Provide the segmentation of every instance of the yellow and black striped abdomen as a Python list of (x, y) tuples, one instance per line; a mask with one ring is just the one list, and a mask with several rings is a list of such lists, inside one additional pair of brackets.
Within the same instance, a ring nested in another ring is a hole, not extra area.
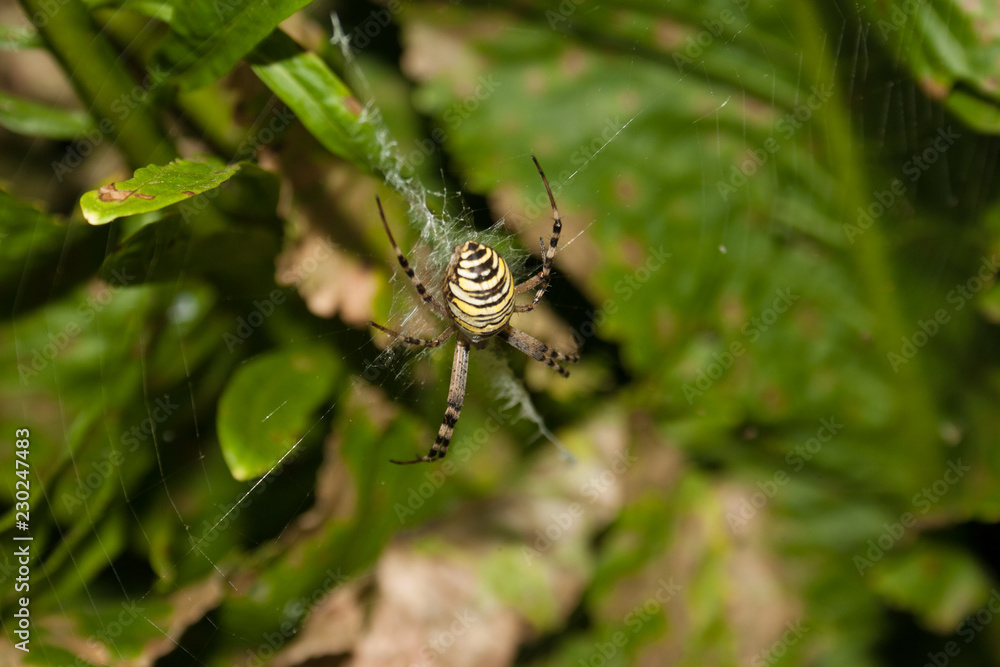
[(455, 248), (445, 276), (444, 296), (450, 312), (458, 327), (474, 341), (496, 334), (508, 324), (515, 307), (515, 293), (512, 275), (506, 263), (491, 247), (470, 241)]

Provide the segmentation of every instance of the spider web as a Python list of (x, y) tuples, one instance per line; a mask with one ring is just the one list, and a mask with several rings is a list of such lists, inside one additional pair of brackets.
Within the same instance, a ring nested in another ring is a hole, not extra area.
[[(374, 168), (382, 175), (388, 185), (407, 201), (411, 220), (420, 229), (420, 237), (429, 250), (424, 256), (424, 261), (414, 267), (418, 276), (442, 275), (450, 259), (453, 248), (474, 235), (477, 241), (499, 250), (515, 276), (523, 276), (528, 254), (510, 242), (505, 232), (505, 222), (503, 217), (487, 230), (475, 234), (468, 223), (450, 216), (446, 205), (434, 213), (427, 204), (431, 194), (442, 198), (447, 203), (448, 191), (431, 193), (414, 177), (404, 177), (404, 164), (398, 150), (398, 145), (385, 124), (364, 72), (355, 58), (350, 39), (344, 31), (338, 16), (334, 12), (331, 16), (332, 32), (331, 42), (339, 47), (343, 58), (357, 84), (356, 88), (366, 99), (362, 120), (375, 127), (380, 151)], [(495, 347), (486, 348), (489, 355), (494, 357), (489, 365), (494, 390), (508, 408), (516, 407), (519, 418), (531, 421), (537, 428), (536, 438), (543, 437), (555, 445), (565, 460), (574, 462), (574, 457), (550, 430), (519, 379), (514, 376), (508, 365), (495, 357)], [(412, 296), (401, 296), (399, 292), (412, 292), (412, 284), (396, 275), (397, 304), (403, 301), (410, 303), (398, 317), (402, 324), (401, 332), (412, 333), (414, 323), (424, 319)], [(394, 355), (391, 347), (373, 363), (384, 367), (391, 366)], [(434, 287), (441, 280), (429, 280), (421, 279), (442, 304), (442, 298)], [(422, 357), (432, 353), (434, 349), (424, 349), (416, 355)], [(406, 370), (401, 368), (396, 378), (402, 378)], [(568, 244), (564, 240), (560, 250), (564, 250)], [(394, 313), (399, 313), (400, 306), (394, 306)], [(473, 357), (484, 351), (475, 350)]]
[[(446, 203), (451, 196), (447, 190), (431, 191), (415, 178), (405, 176), (396, 141), (392, 137), (366, 79), (362, 66), (355, 60), (349, 41), (335, 13), (332, 17), (333, 38), (366, 100), (363, 113), (365, 121), (376, 127), (380, 153), (374, 168), (408, 205), (409, 223), (419, 230), (421, 247), (415, 250), (422, 261), (414, 263), (418, 276), (431, 285), (429, 277), (442, 274), (453, 246), (473, 236), (482, 242), (501, 249), (516, 275), (523, 275), (528, 264), (538, 258), (511, 240), (503, 216), (491, 229), (474, 233), (466, 220), (450, 215), (446, 204), (434, 209), (427, 203), (437, 197)], [(183, 481), (169, 476), (166, 460), (173, 444), (154, 428), (149, 437), (159, 473), (159, 489), (144, 489), (139, 497), (124, 492), (127, 508), (146, 545), (155, 543), (154, 527), (145, 526), (137, 507), (150, 494), (161, 490), (177, 522), (182, 525), (190, 543), (185, 558), (205, 559), (231, 591), (245, 591), (244, 582), (234, 581), (227, 563), (217, 562), (205, 549), (207, 539), (245, 507), (248, 500), (279, 478), (275, 472), (300, 455), (299, 445), (326, 427), (327, 419), (340, 404), (329, 404), (290, 450), (268, 472), (236, 493), (212, 489), (212, 477), (204, 465), (206, 452), (197, 457), (200, 466), (187, 471), (202, 481), (214, 505), (221, 507), (217, 519), (206, 527), (188, 526), (181, 492), (176, 489)], [(522, 382), (508, 367), (505, 354), (475, 352), (472, 358), (480, 357), (485, 374), (492, 379), (492, 397), (509, 407), (516, 407), (520, 417), (535, 425), (537, 435), (555, 444), (566, 457), (572, 457), (547, 425)], [(568, 177), (552, 185), (557, 199), (593, 165), (607, 159), (609, 151), (616, 143), (642, 131), (641, 126), (675, 92), (673, 87), (643, 97), (639, 108), (625, 116), (593, 150), (588, 152)], [(882, 113), (873, 121), (858, 110), (855, 119), (880, 147), (885, 144), (891, 125), (916, 126), (920, 111), (891, 91), (885, 91)], [(832, 44), (838, 66), (851, 69), (846, 81), (861, 88), (868, 74), (868, 35), (858, 32), (856, 41), (844, 43), (846, 32), (821, 35)], [(395, 294), (389, 326), (401, 326), (417, 335), (425, 318), (406, 278), (394, 270)], [(725, 231), (717, 236), (711, 206), (705, 205), (701, 222), (704, 239), (712, 239), (713, 253), (702, 256), (704, 263), (739, 262), (743, 253), (753, 250), (736, 234), (737, 246), (730, 247)], [(709, 123), (721, 128), (724, 112), (736, 105), (744, 119), (758, 112), (754, 105), (755, 91), (744, 88), (741, 95), (720, 94), (695, 122), (698, 127)], [(126, 600), (139, 605), (161, 592), (154, 587), (142, 595), (131, 595), (127, 581), (130, 577), (94, 528), (107, 567)], [(374, 362), (376, 366), (393, 369), (397, 380), (412, 381), (413, 364), (438, 350), (417, 351), (410, 362), (399, 364), (391, 347)], [(137, 613), (192, 664), (205, 664), (151, 614)], [(962, 179), (981, 182), (984, 203), (993, 178), (992, 168), (977, 172), (975, 163), (949, 165)], [(146, 383), (146, 341), (142, 341), (143, 395), (148, 419), (152, 424), (160, 395)], [(716, 196), (717, 175), (706, 162), (700, 194), (706, 202)], [(183, 325), (183, 300), (179, 277), (170, 322), (178, 332)], [(29, 427), (37, 421), (28, 395), (13, 409)], [(68, 464), (75, 479), (86, 479), (87, 472), (73, 451), (68, 451)], [(102, 619), (97, 593), (85, 584), (82, 593), (97, 618)], [(74, 416), (60, 395), (58, 419), (69, 432)], [(181, 359), (193, 409), (196, 398), (187, 357), (182, 347)], [(43, 487), (39, 510), (57, 505), (59, 500)], [(84, 579), (88, 563), (79, 562), (72, 548), (65, 555)], [(711, 81), (709, 73), (692, 69), (678, 75), (674, 84), (699, 75)], [(577, 236), (561, 240), (554, 270), (559, 271), (560, 255), (572, 246)], [(122, 650), (102, 620), (100, 631), (114, 651)], [(719, 146), (704, 145), (701, 149), (721, 162), (725, 159)], [(59, 606), (68, 618), (75, 598), (69, 595), (65, 601), (57, 595)], [(931, 272), (943, 282), (947, 256), (943, 256)], [(104, 394), (112, 386), (96, 387), (99, 403), (113, 401), (116, 397)], [(758, 144), (744, 126), (743, 136), (749, 149)], [(194, 409), (197, 447), (205, 447)], [(21, 350), (16, 322), (11, 329), (13, 345)], [(85, 510), (93, 527), (100, 523), (84, 502)], [(511, 157), (530, 167), (526, 152)], [(579, 234), (586, 235), (591, 225), (599, 224), (595, 215)], [(788, 216), (776, 210), (768, 225)], [(129, 483), (116, 471), (122, 489), (129, 489)], [(205, 621), (218, 631), (222, 631), (210, 615)], [(257, 119), (262, 122), (272, 109), (264, 108)], [(547, 236), (547, 217), (537, 223)], [(49, 579), (42, 563), (38, 564), (42, 579)], [(806, 124), (796, 132), (812, 133), (812, 128)], [(20, 177), (21, 164), (13, 166), (14, 177)], [(829, 197), (834, 199), (836, 183), (830, 183)], [(760, 52), (769, 57), (768, 47), (761, 42)], [(302, 494), (302, 506), (309, 501), (308, 491)], [(641, 40), (637, 38), (632, 49), (641, 50)], [(445, 386), (432, 385), (444, 397)], [(761, 178), (779, 179), (776, 174), (762, 174)], [(727, 218), (725, 223), (727, 230), (736, 222)], [(71, 536), (63, 533), (58, 539), (68, 540)], [(373, 203), (373, 224), (378, 224)], [(630, 81), (631, 70), (622, 76)], [(68, 257), (59, 266), (67, 268)], [(402, 248), (412, 259), (411, 249)], [(403, 222), (389, 220), (390, 226)], [(59, 334), (58, 326), (49, 333)]]
[[(376, 128), (380, 153), (374, 168), (409, 205), (409, 220), (419, 228), (425, 265), (419, 269), (441, 272), (447, 264), (453, 246), (472, 235), (467, 221), (450, 216), (445, 209), (432, 212), (427, 202), (432, 194), (447, 202), (449, 192), (429, 192), (416, 178), (403, 176), (404, 167), (396, 151), (397, 145), (383, 121), (377, 102), (369, 96), (361, 119)], [(178, 565), (191, 558), (205, 560), (232, 592), (241, 592), (242, 585), (233, 580), (228, 566), (215, 561), (203, 548), (220, 528), (228, 523), (259, 491), (274, 482), (276, 472), (299, 455), (299, 446), (327, 423), (327, 417), (341, 406), (335, 401), (326, 408), (286, 453), (265, 473), (235, 495), (216, 496), (212, 504), (221, 508), (214, 522), (201, 526), (189, 525), (174, 486), (178, 480), (169, 475), (165, 461), (167, 444), (155, 427), (148, 436), (160, 478), (158, 487), (190, 542)], [(490, 350), (483, 356), (494, 394), (506, 408), (516, 408), (516, 418), (528, 420), (537, 426), (537, 435), (553, 443), (568, 462), (574, 457), (551, 431), (533, 403), (521, 380), (514, 375), (503, 357)], [(106, 547), (94, 529), (107, 568), (136, 617), (144, 621), (193, 664), (204, 664), (170, 629), (141, 609), (159, 592), (155, 585), (139, 596), (130, 593), (127, 576), (112, 549)], [(474, 233), (478, 240), (502, 251), (514, 275), (523, 274), (531, 254), (511, 242), (502, 218), (490, 229)], [(105, 623), (100, 604), (88, 585), (84, 585), (84, 595), (101, 626), (88, 640), (104, 640), (111, 655), (128, 652), (116, 642), (113, 622)], [(421, 318), (419, 306), (408, 293), (412, 286), (396, 274), (397, 292), (393, 307), (406, 329)], [(190, 296), (182, 287), (183, 275), (175, 282), (175, 298), (167, 309), (172, 326), (178, 331), (184, 324)], [(143, 397), (148, 421), (155, 425), (154, 411), (161, 396), (148, 386), (146, 374), (148, 341), (140, 340)], [(135, 505), (140, 499), (128, 493), (128, 482), (115, 470), (126, 504), (143, 541), (151, 546), (155, 539), (146, 528)], [(410, 378), (410, 364), (397, 365), (391, 347), (374, 363), (388, 367), (396, 366), (397, 380)], [(184, 367), (191, 406), (195, 405), (195, 389), (181, 335), (180, 364)], [(364, 92), (367, 88), (364, 72), (353, 59), (350, 49), (342, 45), (344, 57)], [(67, 459), (76, 479), (86, 479), (87, 472), (78, 462), (76, 452), (69, 450)], [(214, 496), (210, 474), (203, 464), (197, 472), (205, 488)], [(261, 126), (274, 111), (273, 103), (260, 111), (251, 126)], [(42, 486), (42, 504), (53, 508), (59, 502)], [(84, 567), (70, 549), (66, 555), (83, 578)], [(72, 605), (56, 595), (56, 602), (68, 619)], [(99, 525), (99, 517), (93, 516), (85, 499), (83, 506), (91, 526)], [(27, 403), (22, 404), (22, 417), (30, 424), (32, 418)], [(209, 614), (204, 619), (217, 633), (222, 631)], [(95, 660), (109, 659), (100, 651), (88, 654)], [(43, 562), (38, 564), (42, 578), (49, 579)], [(195, 415), (195, 438), (203, 437)], [(433, 351), (426, 351), (413, 355), (415, 361)], [(340, 30), (337, 15), (333, 15), (334, 30)], [(573, 241), (564, 237), (561, 251)], [(13, 345), (19, 347), (16, 326)], [(69, 534), (61, 534), (60, 540), (69, 540)], [(60, 398), (60, 405), (64, 413), (68, 410)], [(112, 441), (111, 449), (117, 452), (117, 445)], [(50, 664), (59, 664), (53, 656)], [(205, 453), (197, 458), (204, 462)]]
[[(377, 102), (371, 94), (363, 69), (357, 62), (337, 16), (332, 14), (333, 41), (338, 44), (349, 68), (366, 99), (362, 120), (376, 128), (380, 153), (373, 167), (409, 205), (409, 221), (419, 229), (423, 262), (417, 265), (418, 275), (440, 275), (448, 262), (452, 247), (473, 235), (481, 242), (500, 249), (515, 275), (523, 275), (531, 254), (516, 244), (510, 243), (503, 216), (490, 229), (474, 233), (466, 220), (450, 216), (445, 205), (433, 212), (427, 203), (432, 195), (447, 201), (449, 192), (431, 192), (415, 178), (404, 176), (404, 166), (397, 152), (397, 144), (383, 121)], [(202, 550), (206, 540), (263, 487), (271, 483), (274, 473), (296, 454), (299, 445), (325, 423), (325, 418), (339, 406), (333, 402), (274, 466), (235, 497), (221, 498), (221, 510), (215, 523), (201, 530), (188, 525), (176, 498), (164, 465), (165, 444), (155, 428), (150, 436), (163, 494), (188, 537), (190, 545), (182, 559), (199, 558), (208, 562), (232, 591), (241, 589), (224, 568)], [(519, 417), (534, 423), (538, 434), (559, 448), (561, 456), (572, 462), (573, 456), (550, 430), (519, 378), (514, 375), (501, 353), (477, 351), (476, 356), (481, 356), (495, 396), (507, 408), (516, 407)], [(393, 319), (401, 322), (405, 332), (425, 319), (406, 279), (395, 272), (396, 294), (393, 304)], [(571, 181), (601, 158), (606, 148), (615, 141), (656, 102), (669, 93), (665, 91), (630, 116), (562, 182), (553, 185), (556, 198)], [(204, 664), (152, 617), (140, 611), (139, 616), (195, 664)], [(410, 377), (410, 364), (399, 365), (395, 361), (393, 348), (388, 348), (375, 363), (387, 367), (396, 367), (397, 379)], [(129, 594), (115, 558), (105, 549), (106, 563), (127, 599)], [(125, 499), (144, 541), (152, 541), (133, 505), (136, 500), (126, 493)], [(152, 421), (157, 395), (147, 387), (144, 371), (143, 388), (148, 418)], [(86, 477), (71, 450), (69, 460), (77, 478)], [(100, 635), (107, 638), (113, 652), (121, 651), (105, 625)], [(193, 404), (195, 399), (183, 347), (180, 362), (184, 365)], [(156, 590), (152, 587), (147, 593), (130, 601), (139, 608)], [(94, 597), (86, 587), (86, 595), (97, 618), (102, 618)], [(565, 252), (575, 239), (563, 237), (558, 253)], [(203, 469), (200, 476), (211, 491), (211, 476)], [(415, 361), (435, 351), (426, 349), (413, 355)], [(271, 111), (270, 106), (259, 113), (258, 121), (262, 122)], [(45, 504), (53, 505), (57, 502), (43, 490)], [(183, 296), (171, 307), (181, 309)], [(80, 570), (73, 553), (69, 552), (69, 557)], [(207, 616), (208, 621), (219, 632), (219, 627)], [(126, 480), (119, 479), (123, 489), (127, 489)], [(69, 609), (60, 602), (61, 607), (68, 616)], [(179, 318), (174, 318), (174, 326), (179, 327)], [(90, 517), (92, 524), (96, 525), (96, 517)]]

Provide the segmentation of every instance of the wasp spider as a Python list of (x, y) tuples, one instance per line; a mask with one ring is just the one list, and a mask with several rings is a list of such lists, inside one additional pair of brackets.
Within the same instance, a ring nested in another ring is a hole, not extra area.
[[(491, 337), (497, 337), (534, 359), (546, 364), (566, 378), (569, 374), (557, 361), (576, 363), (579, 355), (561, 353), (512, 326), (510, 320), (513, 313), (530, 311), (538, 304), (549, 284), (553, 259), (561, 231), (561, 219), (548, 181), (536, 159), (532, 157), (550, 199), (553, 218), (552, 234), (546, 250), (544, 239), (540, 239), (543, 258), (542, 268), (530, 278), (516, 285), (506, 262), (497, 252), (488, 246), (472, 241), (455, 247), (445, 273), (443, 287), (444, 307), (431, 295), (416, 275), (396, 243), (387, 224), (380, 200), (376, 197), (382, 222), (399, 263), (425, 304), (436, 313), (450, 320), (448, 328), (434, 339), (423, 339), (407, 336), (370, 321), (372, 326), (407, 344), (432, 348), (440, 346), (456, 333), (457, 338), (445, 415), (429, 454), (410, 461), (391, 461), (397, 464), (410, 464), (440, 460), (445, 457), (456, 424), (459, 418), (465, 394), (470, 347), (484, 348)], [(515, 305), (515, 296), (533, 289), (537, 289), (531, 302)]]

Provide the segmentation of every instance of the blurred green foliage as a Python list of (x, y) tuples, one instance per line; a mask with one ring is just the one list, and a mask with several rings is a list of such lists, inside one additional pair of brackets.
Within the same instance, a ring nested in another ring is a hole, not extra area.
[[(310, 658), (350, 655), (355, 664), (691, 665), (898, 664), (1000, 665), (997, 523), (1000, 518), (1000, 308), (997, 188), (999, 13), (988, 3), (898, 0), (881, 3), (699, 2), (336, 3), (145, 0), (19, 0), (20, 15), (0, 14), (0, 80), (16, 82), (0, 95), (0, 528), (5, 546), (16, 533), (14, 432), (30, 429), (31, 654), (16, 651), (13, 548), (0, 549), (0, 612), (7, 638), (0, 655), (27, 664), (303, 664)], [(432, 289), (452, 244), (472, 235), (499, 245), (524, 277), (551, 222), (548, 199), (530, 162), (533, 153), (548, 172), (565, 225), (546, 306), (517, 322), (560, 349), (580, 346), (582, 360), (568, 381), (508, 350), (474, 351), (466, 404), (447, 460), (431, 466), (391, 466), (429, 448), (444, 408), (451, 354), (380, 350), (365, 323), (372, 318), (423, 336), (441, 323), (421, 324), (379, 224), (373, 194), (380, 193), (398, 241)], [(536, 412), (578, 460), (567, 464), (525, 410)], [(54, 92), (22, 73), (41, 63), (61, 76)]]

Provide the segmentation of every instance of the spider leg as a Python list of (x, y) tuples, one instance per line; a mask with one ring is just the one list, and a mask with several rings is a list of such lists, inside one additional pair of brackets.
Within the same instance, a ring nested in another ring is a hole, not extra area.
[(575, 354), (566, 354), (553, 349), (542, 342), (512, 326), (508, 327), (496, 335), (531, 358), (544, 363), (551, 367), (564, 377), (568, 377), (570, 373), (557, 364), (556, 360), (572, 363), (579, 361), (579, 356)]
[(376, 200), (383, 225), (389, 240), (394, 250), (400, 265), (415, 288), (419, 295), (427, 305), (437, 313), (443, 316), (446, 315), (444, 308), (440, 306), (418, 278), (403, 253), (398, 246), (390, 230), (384, 214), (380, 198), (376, 194)]
[(553, 218), (553, 228), (548, 249), (544, 249), (544, 239), (542, 239), (543, 261), (542, 269), (534, 276), (516, 286), (515, 290), (518, 295), (537, 287), (538, 289), (532, 302), (516, 307), (516, 312), (526, 312), (532, 310), (541, 299), (549, 284), (553, 259), (560, 235), (562, 226), (561, 219), (552, 191), (545, 175), (536, 158), (532, 156), (533, 161), (543, 181), (551, 205)]
[[(538, 285), (542, 280), (541, 271), (515, 287), (515, 293), (522, 293), (531, 289)], [(527, 312), (533, 310), (537, 304), (537, 299), (527, 304), (515, 306), (515, 312)], [(544, 238), (540, 238), (540, 256), (545, 256), (545, 242)]]
[(468, 369), (468, 362), (470, 349), (468, 341), (459, 336), (456, 346), (453, 363), (446, 411), (437, 436), (428, 454), (419, 458), (408, 461), (400, 461), (390, 460), (393, 464), (403, 465), (440, 460), (445, 457), (456, 424), (460, 415), (464, 399)]
[(368, 321), (370, 325), (382, 331), (390, 336), (407, 344), (431, 348), (437, 347), (448, 340), (454, 334), (455, 330), (453, 326), (451, 326), (434, 339), (427, 339), (417, 338), (405, 335), (371, 321)]

